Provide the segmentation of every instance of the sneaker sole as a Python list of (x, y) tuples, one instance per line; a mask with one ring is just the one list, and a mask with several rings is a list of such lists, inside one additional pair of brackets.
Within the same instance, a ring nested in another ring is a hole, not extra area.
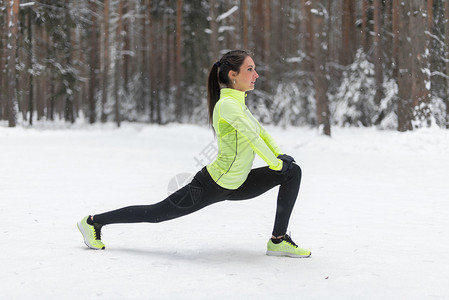
[(268, 251), (267, 250), (266, 255), (271, 256), (285, 257), (300, 258), (306, 258), (310, 257), (312, 253), (311, 252), (307, 255), (302, 255), (294, 254), (286, 252), (272, 251)]
[(90, 249), (99, 250), (104, 250), (105, 248), (106, 247), (98, 248), (97, 248), (89, 244), (86, 238), (86, 234), (81, 224), (81, 221), (77, 223), (77, 226), (79, 230), (83, 236), (84, 242), (88, 248), (89, 247)]

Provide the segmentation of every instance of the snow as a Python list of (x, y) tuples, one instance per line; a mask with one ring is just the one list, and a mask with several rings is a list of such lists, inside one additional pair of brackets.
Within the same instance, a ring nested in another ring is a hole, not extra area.
[(35, 5), (35, 2), (28, 2), (26, 3), (21, 3), (19, 4), (21, 9), (22, 8), (33, 6)]
[(222, 14), (217, 17), (216, 21), (219, 22), (225, 19), (230, 16), (236, 11), (240, 8), (238, 6), (234, 6), (226, 12)]
[[(37, 125), (33, 128), (8, 128), (0, 126), (0, 213), (1, 219), (0, 294), (2, 299), (80, 299), (90, 297), (109, 299), (269, 299), (276, 296), (300, 299), (449, 299), (449, 239), (449, 188), (447, 174), (449, 163), (449, 131), (433, 128), (404, 133), (362, 128), (332, 128), (333, 138), (318, 135), (315, 129), (266, 127), (285, 152), (294, 156), (303, 169), (303, 180), (299, 197), (289, 225), (295, 242), (312, 251), (312, 257), (307, 259), (278, 258), (265, 256), (266, 243), (271, 234), (277, 188), (249, 201), (218, 203), (186, 217), (159, 224), (121, 224), (106, 226), (103, 230), (104, 252), (86, 249), (75, 223), (87, 214), (98, 213), (128, 205), (154, 203), (167, 197), (168, 182), (177, 174), (194, 173), (199, 169), (196, 159), (214, 139), (207, 127), (175, 124), (164, 126), (124, 124), (119, 130), (111, 124), (88, 127), (84, 125), (60, 126)], [(263, 165), (263, 161), (257, 158), (255, 165)]]

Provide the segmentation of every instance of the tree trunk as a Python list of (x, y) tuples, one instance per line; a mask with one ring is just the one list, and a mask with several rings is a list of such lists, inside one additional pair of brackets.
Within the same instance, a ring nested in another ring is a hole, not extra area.
[[(294, 7), (295, 13), (295, 19), (293, 25), (294, 38), (292, 44), (291, 51), (286, 53), (295, 57), (300, 53), (300, 49), (301, 29), (301, 17), (300, 12), (301, 6), (300, 1), (295, 1)], [(290, 68), (289, 69), (290, 72), (298, 69), (298, 64), (296, 63), (294, 64), (292, 63)], [(280, 18), (279, 14), (276, 18)], [(273, 23), (277, 22), (273, 20)], [(273, 44), (274, 47), (277, 44)], [(273, 50), (274, 51), (275, 47)]]
[(130, 32), (129, 19), (127, 15), (128, 13), (128, 7), (131, 3), (131, 1), (124, 1), (120, 1), (121, 13), (122, 30), (120, 32), (121, 39), (123, 39), (123, 48), (122, 52), (123, 60), (122, 70), (123, 74), (123, 86), (125, 95), (127, 95), (129, 91), (130, 55)]
[(444, 102), (445, 102), (446, 110), (446, 129), (449, 129), (449, 0), (445, 0), (444, 7), (445, 22), (444, 26), (445, 36), (445, 47), (446, 45), (445, 54), (446, 83), (446, 91), (445, 95), (446, 95)]
[[(56, 89), (55, 85), (56, 79), (54, 72), (51, 72), (49, 76), (50, 77), (49, 96), (49, 101), (50, 109), (48, 109), (47, 115), (47, 119), (49, 119), (54, 122), (55, 107), (56, 101)], [(54, 58), (54, 51), (52, 46), (50, 46), (49, 49), (48, 53), (48, 57), (49, 61), (53, 56)]]
[(243, 47), (245, 50), (249, 49), (248, 36), (248, 25), (247, 6), (247, 0), (241, 0), (242, 14), (242, 41)]
[(384, 34), (383, 43), (383, 48), (385, 52), (384, 59), (384, 65), (387, 70), (389, 65), (390, 67), (391, 65), (391, 60), (392, 52), (391, 54), (392, 46), (392, 39), (393, 35), (392, 28), (392, 13), (391, 15), (392, 9), (392, 0), (385, 0), (383, 19), (383, 25), (384, 23), (383, 30)]
[[(410, 36), (409, 28), (410, 2), (408, 1), (403, 2), (403, 6), (400, 8), (398, 1), (400, 0), (395, 0), (394, 5), (397, 4), (394, 8), (399, 8), (398, 12), (398, 16), (400, 16), (398, 24), (398, 31), (394, 32), (398, 34), (398, 64), (397, 68), (398, 72), (398, 131), (405, 132), (403, 131), (412, 130), (412, 104), (411, 100), (412, 80), (412, 54), (411, 45), (408, 40)], [(393, 15), (397, 15), (395, 11)]]
[[(273, 24), (273, 32), (278, 33), (273, 35), (273, 44), (277, 45), (278, 51), (279, 55), (283, 58), (287, 57), (288, 54), (283, 42), (286, 37), (286, 33), (285, 31), (283, 14), (284, 10), (284, 0), (280, 0), (282, 1), (275, 2), (273, 18), (272, 22)], [(273, 67), (275, 72), (279, 72), (283, 67), (279, 64), (274, 64)], [(302, 19), (298, 17), (299, 21)], [(298, 31), (298, 37), (300, 34)]]
[(355, 23), (354, 4), (354, 0), (343, 0), (343, 8), (342, 31), (342, 45), (340, 59), (340, 63), (345, 66), (346, 66), (352, 63), (355, 49)]
[(432, 32), (433, 24), (433, 5), (434, 1), (432, 0), (427, 0), (427, 27), (429, 32)]
[[(33, 62), (33, 44), (32, 23), (32, 11), (30, 8), (28, 11), (28, 32), (29, 50), (28, 67), (29, 71), (34, 69)], [(34, 111), (33, 102), (34, 93), (33, 80), (33, 72), (29, 72), (29, 91), (28, 100), (29, 106), (28, 104), (29, 116), (29, 124), (33, 126), (33, 109)]]
[(211, 50), (212, 62), (214, 62), (219, 59), (219, 44), (218, 37), (219, 39), (218, 26), (217, 18), (218, 16), (218, 8), (216, 2), (216, 0), (210, 0), (209, 3), (209, 12), (211, 33), (210, 34), (210, 40)]
[(303, 63), (303, 67), (306, 72), (311, 74), (313, 71), (313, 56), (314, 50), (313, 27), (313, 20), (311, 12), (311, 5), (309, 0), (301, 0), (301, 10), (302, 16), (301, 20), (302, 22), (300, 27), (301, 29), (301, 33), (302, 37), (301, 46), (302, 53), (304, 54)]
[(182, 75), (183, 71), (182, 62), (182, 52), (183, 48), (182, 33), (183, 6), (183, 0), (177, 0), (176, 4), (176, 38), (175, 47), (176, 51), (175, 56), (175, 80), (176, 94), (175, 98), (176, 110), (176, 117), (178, 122), (182, 121), (183, 106), (182, 91)]
[(327, 0), (315, 0), (315, 9), (313, 15), (314, 35), (314, 76), (315, 94), (317, 106), (317, 117), (319, 128), (322, 134), (329, 136), (331, 135), (330, 120), (327, 92), (328, 84), (326, 77), (327, 69), (326, 61), (327, 57), (327, 47), (326, 43), (327, 39), (325, 29), (326, 22), (325, 17), (327, 13), (324, 7), (328, 7), (323, 3)]
[[(299, 45), (300, 47), (300, 53), (302, 54), (300, 66), (304, 73), (301, 77), (300, 84), (301, 89), (312, 91), (311, 90), (314, 79), (314, 44), (313, 19), (311, 11), (313, 7), (311, 1), (307, 0), (300, 0), (300, 7), (301, 16), (300, 31), (301, 37)], [(310, 102), (306, 93), (300, 93), (300, 108), (305, 120), (310, 122), (311, 124), (316, 125), (317, 123), (314, 112), (315, 112)], [(283, 43), (288, 42), (288, 37), (285, 37)], [(288, 23), (284, 26), (288, 28)]]
[[(264, 63), (263, 58), (264, 60), (263, 50), (264, 52), (263, 46), (264, 46), (263, 42), (264, 34), (264, 1), (260, 0), (258, 1), (254, 1), (255, 8), (251, 8), (252, 12), (253, 10), (255, 20), (252, 22), (254, 26), (253, 32), (252, 36), (254, 37), (254, 44), (253, 49), (256, 61), (258, 61), (260, 65)], [(259, 83), (259, 88), (263, 90), (264, 88), (264, 84), (265, 80), (264, 76), (260, 76), (259, 80), (260, 84)], [(261, 71), (263, 70), (258, 70)]]
[[(168, 86), (167, 82), (169, 72), (168, 67), (169, 53), (169, 48), (170, 48), (168, 40), (168, 29), (167, 29), (169, 22), (167, 14), (162, 15), (162, 27), (160, 31), (161, 35), (160, 53), (161, 57), (160, 66), (160, 89), (166, 94), (168, 94)], [(166, 95), (164, 95), (165, 101), (166, 99)], [(161, 98), (161, 103), (163, 100)]]
[(98, 86), (97, 81), (97, 76), (98, 52), (99, 46), (98, 48), (97, 27), (98, 23), (97, 16), (97, 5), (95, 1), (91, 0), (90, 5), (92, 24), (90, 28), (90, 41), (89, 64), (89, 88), (88, 92), (89, 110), (89, 123), (92, 124), (96, 122), (96, 91)]
[(425, 31), (431, 31), (431, 28), (427, 28), (427, 7), (423, 0), (410, 0), (411, 9), (410, 20), (410, 24), (412, 59), (412, 95), (411, 95), (414, 112), (414, 121), (416, 127), (431, 126), (430, 99), (430, 86), (429, 47), (428, 49), (429, 39)]
[(154, 24), (155, 25), (152, 14), (152, 0), (148, 0), (148, 7), (147, 12), (148, 10), (149, 28), (149, 42), (150, 48), (149, 63), (150, 65), (149, 70), (150, 74), (148, 83), (151, 96), (150, 99), (150, 122), (155, 122), (155, 120), (160, 119), (160, 112), (158, 103), (159, 99), (158, 93), (156, 89), (156, 82), (158, 77), (157, 74), (157, 70), (155, 65), (156, 51), (156, 40)]
[(3, 114), (5, 110), (6, 93), (5, 92), (7, 88), (7, 84), (5, 78), (7, 75), (5, 65), (6, 67), (6, 59), (7, 55), (5, 50), (4, 49), (6, 48), (4, 43), (7, 39), (6, 40), (5, 36), (8, 31), (7, 27), (5, 27), (9, 24), (5, 21), (3, 22), (3, 26), (0, 26), (0, 49), (2, 49), (0, 52), (0, 120), (4, 120), (4, 116)]
[[(271, 13), (270, 2), (269, 0), (264, 0), (264, 10), (263, 17), (264, 15), (263, 24), (263, 62), (265, 66), (266, 71), (267, 75), (271, 73), (270, 66), (271, 66), (270, 61), (271, 51), (270, 47), (271, 45), (270, 41), (271, 33), (271, 28), (270, 17)], [(271, 80), (264, 80), (264, 90), (271, 94)], [(294, 44), (294, 39), (290, 42)]]
[[(239, 44), (241, 44), (239, 40), (241, 36), (240, 35), (237, 31), (239, 27), (239, 18), (237, 13), (232, 13), (227, 19), (223, 20), (227, 25), (235, 27), (234, 28), (234, 29), (227, 32), (227, 38), (228, 48), (231, 49), (236, 49), (240, 48)], [(229, 5), (231, 8), (236, 5), (238, 4), (234, 2), (239, 0), (233, 0)]]
[(266, 65), (270, 67), (270, 60), (269, 60), (271, 52), (270, 46), (271, 46), (270, 40), (271, 34), (271, 11), (270, 2), (269, 0), (265, 0), (264, 3), (264, 19), (263, 44), (263, 55), (264, 55), (263, 59)]
[(145, 12), (148, 9), (146, 0), (140, 0), (140, 5), (141, 25), (142, 29), (141, 34), (140, 69), (140, 86), (141, 92), (137, 101), (137, 109), (140, 114), (144, 114), (147, 106), (148, 101), (147, 101), (149, 93), (147, 84), (149, 75), (148, 74), (148, 55), (149, 51), (148, 46), (148, 40), (147, 29), (148, 25), (147, 20), (147, 16)]
[(115, 43), (116, 47), (116, 54), (114, 58), (115, 62), (114, 79), (114, 100), (115, 100), (114, 104), (115, 120), (118, 127), (120, 127), (121, 123), (120, 106), (120, 97), (121, 99), (120, 90), (121, 59), (122, 45), (122, 26), (123, 0), (119, 0), (118, 7), (118, 22), (116, 32), (116, 39)]
[[(370, 6), (369, 1), (370, 0), (362, 0), (362, 14), (361, 19), (362, 17), (361, 32), (361, 40), (362, 48), (364, 52), (368, 52), (368, 40), (369, 36), (368, 21), (368, 10)], [(376, 1), (378, 0), (373, 0)]]
[(16, 55), (18, 27), (19, 25), (18, 21), (20, 0), (10, 0), (6, 3), (7, 9), (8, 38), (8, 42), (7, 49), (8, 47), (7, 71), (8, 91), (6, 99), (6, 103), (5, 112), (7, 114), (8, 124), (9, 127), (15, 127), (17, 120), (17, 100), (18, 102), (16, 86), (17, 88), (16, 75)]
[[(16, 116), (16, 120), (19, 113), (22, 117), (22, 120), (26, 122), (27, 118), (26, 110), (28, 109), (28, 104), (25, 100), (25, 96), (27, 92), (28, 86), (28, 76), (25, 76), (25, 71), (20, 71), (16, 69), (16, 93), (17, 97)], [(25, 14), (19, 12), (18, 26), (17, 39), (16, 48), (17, 46), (16, 55), (16, 65), (23, 65), (25, 60), (23, 58), (24, 54), (25, 42), (25, 37), (24, 33), (26, 32), (25, 25), (26, 27), (26, 21), (24, 18)], [(20, 6), (19, 9), (20, 12)]]
[(375, 100), (375, 104), (379, 105), (383, 96), (383, 61), (382, 48), (383, 50), (382, 43), (382, 25), (381, 10), (382, 0), (374, 0), (374, 48), (374, 56), (375, 78), (376, 89)]
[[(176, 86), (176, 51), (175, 47), (176, 39), (176, 23), (172, 22), (174, 18), (174, 15), (168, 15), (168, 22), (166, 27), (167, 37), (167, 43), (165, 46), (168, 51), (167, 70), (168, 68), (168, 83), (166, 91), (169, 96), (171, 96), (172, 88)], [(175, 114), (177, 109), (175, 102)]]
[[(333, 29), (334, 19), (338, 16), (339, 16), (337, 11), (334, 11), (333, 5), (334, 5), (333, 1), (328, 1), (327, 6), (326, 8), (328, 13), (326, 25), (325, 23), (326, 28), (327, 26), (326, 43), (328, 48), (327, 51), (327, 61), (328, 65), (330, 65), (334, 66), (338, 61), (338, 58), (336, 61), (335, 58), (336, 46), (332, 39), (332, 36), (336, 34), (333, 33), (332, 27)], [(338, 76), (336, 72), (336, 68), (332, 68), (328, 67), (328, 72), (329, 72), (327, 76), (329, 78), (333, 78), (334, 76)]]
[[(54, 73), (48, 70), (51, 68), (47, 68), (48, 72), (49, 72), (48, 76), (50, 80), (45, 80), (49, 82), (46, 89), (46, 98), (49, 101), (44, 101), (43, 109), (42, 113), (46, 115), (47, 120), (53, 121), (54, 119), (55, 103), (56, 99), (55, 94), (55, 81), (56, 81)], [(50, 34), (44, 30), (45, 42), (46, 48), (46, 61), (50, 61), (53, 56), (55, 52), (52, 39), (50, 38)]]
[(109, 86), (109, 82), (108, 78), (109, 74), (110, 56), (109, 51), (109, 21), (110, 23), (109, 16), (109, 0), (104, 0), (104, 8), (103, 21), (104, 27), (103, 58), (102, 89), (101, 112), (101, 122), (107, 122), (107, 116), (105, 112), (105, 108), (107, 101)]
[(64, 24), (65, 30), (65, 34), (67, 39), (64, 50), (66, 58), (65, 59), (66, 66), (65, 67), (67, 73), (62, 76), (66, 79), (64, 84), (66, 89), (65, 92), (65, 97), (64, 117), (66, 121), (73, 123), (75, 122), (73, 100), (74, 82), (75, 78), (72, 69), (72, 49), (73, 47), (71, 39), (70, 17), (69, 10), (69, 0), (65, 0), (65, 14), (66, 24)]
[(153, 45), (153, 31), (152, 8), (152, 0), (146, 0), (146, 8), (148, 25), (147, 34), (148, 43), (147, 62), (147, 68), (148, 76), (147, 80), (149, 103), (148, 102), (149, 108), (149, 122), (153, 122), (154, 101), (153, 86), (153, 62), (152, 57), (154, 56)]
[(393, 78), (395, 78), (398, 82), (399, 74), (399, 50), (400, 38), (399, 25), (400, 17), (399, 19), (400, 13), (400, 0), (393, 0), (392, 11), (392, 22), (393, 44), (392, 54), (393, 70)]
[[(158, 62), (158, 68), (155, 67), (156, 61), (153, 56), (154, 80), (154, 84), (153, 88), (154, 88), (155, 97), (156, 119), (157, 124), (162, 124), (162, 117), (161, 94), (161, 89), (162, 85), (161, 80), (162, 73), (163, 73), (161, 68), (164, 68), (164, 62), (160, 60)], [(162, 30), (163, 26), (162, 22), (159, 20), (155, 25), (157, 26), (153, 29), (154, 37), (154, 49), (155, 49), (154, 53), (161, 59), (163, 58), (166, 51), (161, 51), (161, 46), (163, 39), (164, 33), (160, 31)]]
[(158, 64), (158, 71), (155, 90), (157, 94), (157, 124), (163, 124), (164, 120), (162, 103), (164, 98), (165, 100), (166, 98), (167, 80), (168, 76), (167, 67), (168, 56), (167, 45), (167, 30), (168, 18), (166, 13), (159, 20), (156, 32), (157, 32), (157, 42), (158, 47), (157, 51), (159, 59)]

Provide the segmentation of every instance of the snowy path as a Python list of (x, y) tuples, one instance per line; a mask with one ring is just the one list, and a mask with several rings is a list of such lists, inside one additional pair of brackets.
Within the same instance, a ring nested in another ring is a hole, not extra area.
[[(273, 258), (264, 255), (273, 222), (276, 189), (256, 199), (235, 203), (219, 203), (187, 217), (160, 224), (111, 225), (103, 229), (103, 239), (107, 248), (104, 252), (86, 249), (75, 223), (86, 214), (97, 213), (127, 205), (153, 203), (167, 197), (167, 184), (174, 175), (185, 172), (192, 173), (199, 169), (195, 159), (213, 140), (209, 129), (191, 125), (143, 126), (126, 124), (120, 129), (105, 126), (42, 130), (0, 127), (0, 299), (78, 299), (94, 296), (106, 299), (272, 299), (275, 295), (294, 299), (449, 299), (449, 180), (449, 131), (433, 129), (404, 134), (370, 129), (334, 129), (332, 139), (318, 136), (314, 130), (299, 128), (282, 129), (269, 127), (269, 131), (287, 153), (293, 155), (302, 167), (304, 176), (299, 198), (290, 223), (293, 239), (313, 252), (310, 259)], [(259, 158), (255, 165), (264, 164)]]

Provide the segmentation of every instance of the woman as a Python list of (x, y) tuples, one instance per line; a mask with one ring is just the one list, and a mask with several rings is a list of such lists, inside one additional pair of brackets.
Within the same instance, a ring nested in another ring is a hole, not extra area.
[[(267, 245), (267, 255), (297, 257), (309, 257), (311, 252), (297, 246), (286, 233), (289, 220), (299, 189), (302, 171), (293, 158), (283, 153), (272, 138), (252, 115), (245, 104), (246, 91), (253, 90), (256, 81), (259, 76), (255, 69), (255, 63), (247, 51), (235, 50), (227, 53), (212, 66), (208, 80), (208, 95), (209, 117), (216, 134), (219, 151), (216, 159), (197, 173), (191, 182), (162, 201), (152, 205), (131, 206), (100, 214), (85, 217), (77, 224), (87, 246), (94, 249), (106, 249), (101, 240), (101, 226), (117, 223), (160, 222), (180, 217), (197, 211), (211, 204), (225, 200), (241, 200), (253, 198), (278, 185), (280, 186), (277, 201), (277, 208), (272, 236)], [(256, 152), (269, 166), (251, 169)]]

